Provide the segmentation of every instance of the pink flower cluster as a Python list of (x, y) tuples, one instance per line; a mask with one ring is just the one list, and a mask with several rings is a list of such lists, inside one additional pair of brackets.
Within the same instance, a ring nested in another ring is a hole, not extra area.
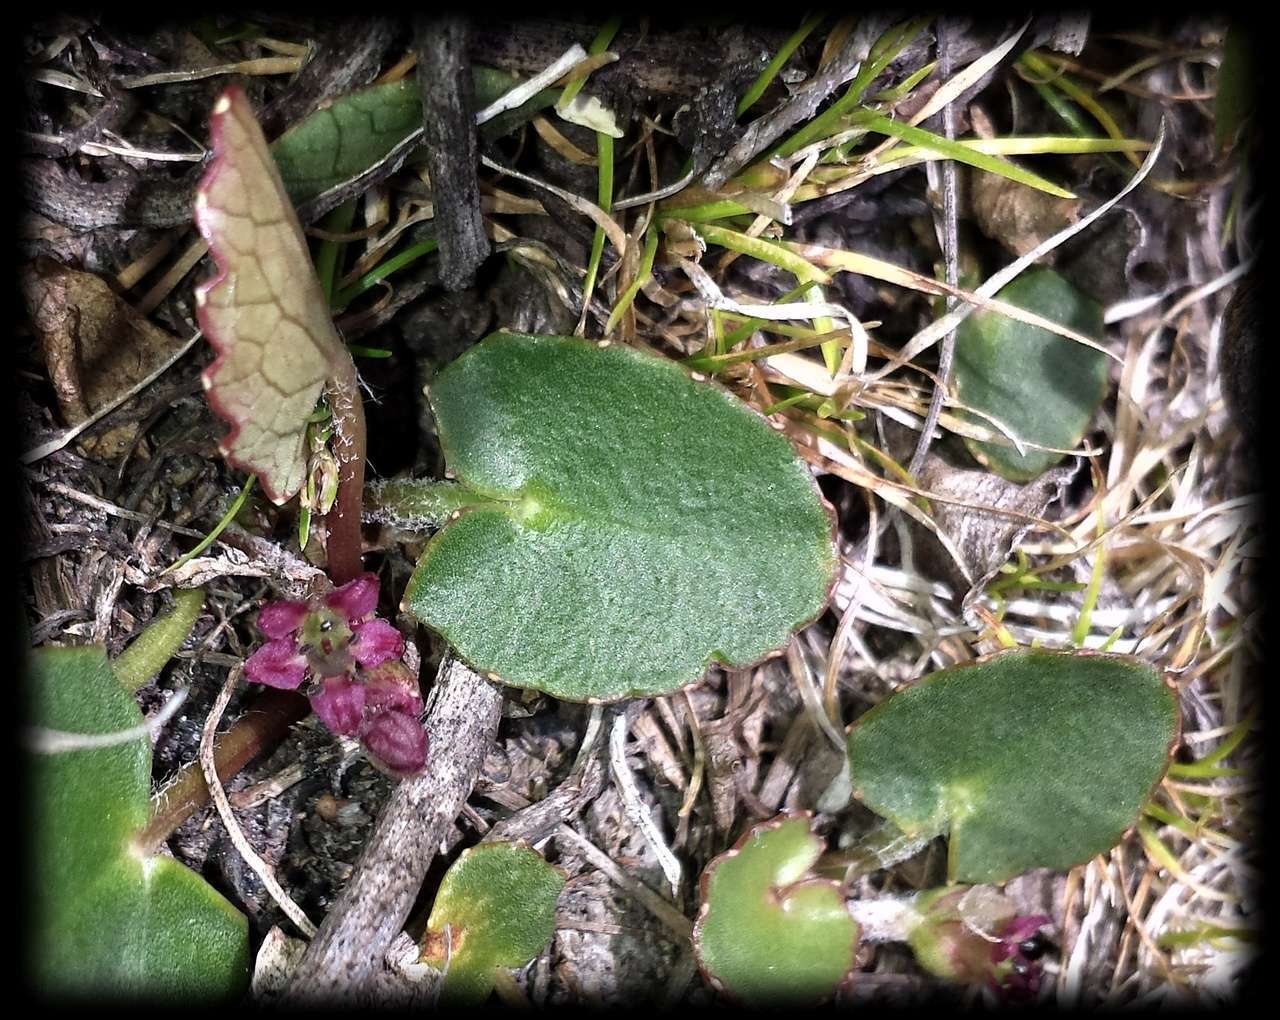
[(269, 640), (246, 660), (245, 671), (249, 680), (279, 689), (304, 690), (317, 716), (336, 734), (358, 737), (372, 761), (393, 776), (402, 777), (419, 771), (426, 762), (428, 739), (419, 717), (424, 707), (415, 676), (403, 663), (404, 639), (390, 622), (374, 616), (380, 585), (375, 574), (367, 572), (318, 600), (271, 602), (260, 610), (258, 627)]

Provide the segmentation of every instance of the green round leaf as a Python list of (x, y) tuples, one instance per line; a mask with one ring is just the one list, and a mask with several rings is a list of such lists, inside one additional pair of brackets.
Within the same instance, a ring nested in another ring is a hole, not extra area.
[(701, 878), (702, 904), (692, 937), (699, 964), (713, 987), (748, 1005), (809, 1005), (827, 999), (853, 972), (859, 929), (849, 912), (838, 883), (808, 875), (823, 850), (822, 841), (811, 831), (807, 816), (784, 816), (753, 828), (731, 849), (713, 860)]
[(554, 934), (556, 902), (567, 878), (560, 870), (548, 864), (536, 851), (521, 843), (495, 842), (466, 849), (448, 870), (439, 888), (422, 942), (422, 961), (445, 971), (440, 1001), (457, 1005), (483, 1004), (493, 989), (495, 967), (522, 967), (540, 952)]
[(486, 497), (488, 505), (466, 509), (430, 541), (406, 590), (405, 608), (443, 635), (473, 667), (518, 687), (535, 688), (567, 700), (599, 701), (666, 693), (698, 678), (712, 659), (736, 666), (755, 661), (785, 642), (790, 630), (816, 616), (826, 604), (835, 566), (831, 512), (788, 441), (728, 391), (693, 380), (676, 363), (630, 348), (561, 337), (494, 333), (441, 372), (430, 393), (447, 461), (463, 486)]
[(1162, 776), (1179, 733), (1178, 696), (1157, 668), (1129, 656), (1019, 649), (933, 673), (878, 705), (850, 727), (848, 745), (854, 795), (913, 837), (949, 832), (949, 880), (967, 883), (1001, 882), (1034, 867), (1067, 869), (1113, 847), (1136, 820), (1144, 802)]
[[(151, 754), (146, 736), (110, 747), (31, 755), (35, 927), (29, 944), (30, 970), (42, 991), (55, 996), (124, 997), (154, 1001), (206, 1002), (237, 997), (248, 987), (249, 968), (247, 919), (200, 877), (170, 857), (141, 857), (129, 843), (148, 818)], [(71, 733), (111, 733), (140, 725), (143, 719), (132, 697), (119, 684), (101, 648), (57, 648), (36, 651), (31, 668), (32, 721), (35, 725)]]
[[(996, 419), (1022, 441), (1063, 450), (1078, 445), (1106, 391), (1107, 359), (1101, 352), (1053, 333), (988, 310), (975, 311), (956, 330), (955, 377), (959, 401)], [(1104, 335), (1102, 308), (1095, 300), (1080, 293), (1054, 271), (1040, 267), (1023, 273), (995, 296), (1099, 341)], [(1003, 477), (1019, 482), (1032, 480), (1063, 459), (1064, 454), (1028, 447), (1022, 455), (1015, 447), (965, 438), (965, 442), (978, 461)], [(990, 422), (971, 414), (969, 419), (992, 428)]]

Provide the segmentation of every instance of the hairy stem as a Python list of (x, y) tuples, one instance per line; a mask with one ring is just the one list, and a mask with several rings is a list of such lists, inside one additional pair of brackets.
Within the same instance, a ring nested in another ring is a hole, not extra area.
[(477, 493), (455, 482), (430, 479), (393, 478), (370, 483), (365, 494), (365, 518), (409, 530), (429, 530), (442, 527), (455, 512), (474, 507), (493, 506), (503, 502)]
[(120, 683), (130, 692), (136, 691), (160, 671), (187, 639), (204, 605), (204, 589), (183, 589), (174, 591), (174, 608), (153, 620), (143, 631), (112, 663), (113, 670)]
[(358, 576), (362, 570), (361, 511), (362, 507), (366, 450), (366, 427), (363, 406), (355, 367), (348, 354), (344, 355), (329, 381), (327, 393), (335, 427), (333, 450), (338, 462), (338, 482), (336, 498), (330, 513), (326, 516), (328, 572), (335, 585), (342, 585)]

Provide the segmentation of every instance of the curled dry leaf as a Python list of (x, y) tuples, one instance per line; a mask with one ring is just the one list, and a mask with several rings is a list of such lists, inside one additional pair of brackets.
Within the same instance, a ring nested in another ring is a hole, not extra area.
[(209, 122), (214, 158), (197, 192), (195, 218), (220, 272), (196, 290), (199, 324), (218, 354), (202, 377), (211, 408), (232, 426), (219, 447), (233, 465), (257, 474), (266, 494), (279, 505), (300, 491), (306, 476), (305, 427), (327, 378), (348, 355), (335, 330), (309, 256), (303, 234), (261, 130), (241, 88), (232, 85), (216, 102)]
[(962, 468), (931, 451), (918, 477), (923, 490), (958, 502), (934, 501), (933, 518), (939, 529), (952, 538), (973, 581), (967, 580), (932, 534), (921, 526), (916, 528), (926, 556), (957, 593), (962, 593), (961, 606), (967, 609), (980, 596), (1034, 524), (1033, 519), (1043, 517), (1049, 506), (1059, 499), (1076, 470), (1076, 462), (1051, 468), (1034, 480), (1024, 483), (1012, 482), (991, 471)]
[(1024, 255), (1051, 236), (1079, 220), (1082, 206), (1080, 198), (1060, 198), (1027, 187), (1019, 182), (992, 173), (972, 172), (967, 175), (971, 210), (980, 230), (989, 237), (998, 241), (1016, 255)]
[[(39, 257), (23, 271), (21, 283), (28, 313), (41, 345), (50, 379), (67, 424), (75, 426), (143, 379), (171, 357), (181, 342), (140, 316), (99, 277), (91, 273), (70, 269), (47, 257)], [(124, 453), (136, 437), (137, 425), (127, 423), (79, 440), (84, 451), (112, 459)]]

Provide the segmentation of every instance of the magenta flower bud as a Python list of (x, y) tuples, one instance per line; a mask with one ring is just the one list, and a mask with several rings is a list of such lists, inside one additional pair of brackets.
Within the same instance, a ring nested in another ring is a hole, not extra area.
[(249, 680), (279, 689), (294, 690), (301, 685), (307, 673), (307, 660), (292, 639), (287, 637), (271, 641), (257, 649), (245, 662), (245, 674)]
[(402, 778), (417, 772), (425, 765), (428, 748), (428, 737), (420, 721), (415, 716), (405, 712), (392, 710), (375, 713), (367, 717), (361, 732), (361, 739), (372, 762), (397, 778)]
[(325, 599), (325, 603), (328, 607), (346, 618), (348, 622), (358, 622), (373, 614), (377, 605), (380, 583), (374, 573), (366, 572), (330, 593)]
[(365, 690), (362, 684), (353, 681), (345, 676), (327, 678), (323, 680), (321, 691), (310, 697), (311, 708), (333, 733), (354, 737), (359, 731), (364, 718), (365, 702)]
[(387, 661), (367, 672), (365, 683), (366, 711), (371, 714), (386, 711), (400, 711), (416, 716), (422, 712), (423, 704), (417, 680), (409, 668), (399, 661)]
[(350, 655), (362, 666), (371, 668), (392, 660), (399, 660), (404, 652), (404, 639), (398, 630), (388, 621), (379, 618), (375, 618), (353, 627), (354, 637), (349, 646)]
[(1008, 999), (1033, 998), (1040, 988), (1041, 966), (1038, 953), (1031, 948), (1035, 935), (1052, 920), (1044, 915), (1017, 915), (1015, 906), (999, 892), (983, 887), (955, 886), (920, 894), (915, 903), (920, 918), (907, 937), (922, 967), (945, 979), (989, 986)]
[(298, 601), (279, 601), (266, 604), (260, 611), (257, 622), (259, 628), (268, 639), (282, 639), (290, 636), (300, 627), (309, 610), (306, 603)]

